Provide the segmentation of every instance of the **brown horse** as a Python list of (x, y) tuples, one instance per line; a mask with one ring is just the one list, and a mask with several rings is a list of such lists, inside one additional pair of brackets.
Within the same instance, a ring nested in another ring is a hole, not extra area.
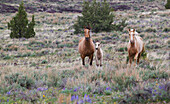
[(130, 39), (127, 47), (128, 51), (130, 66), (131, 66), (133, 58), (135, 63), (133, 64), (136, 65), (136, 61), (137, 59), (137, 64), (139, 64), (139, 60), (141, 55), (144, 50), (144, 43), (141, 37), (137, 35), (139, 34), (134, 30), (136, 29), (129, 29), (129, 35)]
[(90, 65), (92, 65), (93, 57), (93, 55), (95, 51), (95, 46), (92, 39), (91, 38), (90, 32), (90, 28), (84, 28), (85, 35), (84, 33), (85, 37), (84, 37), (79, 41), (78, 50), (82, 59), (82, 64), (85, 65), (85, 57), (88, 56), (90, 60)]

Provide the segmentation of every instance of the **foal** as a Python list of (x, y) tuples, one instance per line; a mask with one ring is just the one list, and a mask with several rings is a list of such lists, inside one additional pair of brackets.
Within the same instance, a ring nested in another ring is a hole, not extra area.
[(139, 64), (139, 60), (141, 55), (144, 50), (144, 43), (141, 37), (136, 34), (137, 32), (136, 33), (135, 29), (129, 29), (129, 35), (130, 39), (127, 47), (128, 51), (130, 66), (131, 68), (131, 66), (133, 58), (135, 63), (133, 64), (136, 65), (136, 61), (137, 59), (137, 64)]
[(95, 46), (96, 45), (95, 60), (96, 58), (96, 65), (99, 66), (99, 60), (100, 62), (100, 66), (102, 66), (103, 56), (103, 52), (101, 48), (101, 46), (99, 42), (96, 42)]
[(95, 51), (95, 46), (92, 39), (91, 38), (90, 32), (90, 28), (85, 28), (84, 31), (85, 35), (84, 33), (85, 37), (82, 38), (79, 42), (78, 50), (81, 56), (82, 60), (82, 64), (85, 65), (85, 57), (88, 56), (90, 60), (90, 65), (92, 65), (93, 57), (93, 55)]

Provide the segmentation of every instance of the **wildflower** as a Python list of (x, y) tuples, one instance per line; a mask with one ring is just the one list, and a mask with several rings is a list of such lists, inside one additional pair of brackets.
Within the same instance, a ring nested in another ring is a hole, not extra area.
[(107, 87), (106, 90), (110, 90), (111, 92), (111, 88), (109, 87)]
[(80, 100), (80, 104), (84, 103), (84, 101), (82, 100)]
[(159, 86), (159, 89), (163, 89), (163, 86)]
[(45, 97), (45, 95), (42, 96)]
[(87, 102), (92, 103), (91, 99), (89, 98), (88, 97)]
[(113, 103), (116, 104), (116, 102)]
[(85, 94), (84, 97), (85, 99), (87, 96), (87, 94)]
[(9, 102), (9, 99), (7, 99), (7, 102)]
[(153, 91), (156, 92), (156, 90)]
[(71, 101), (76, 100), (74, 99), (76, 98), (74, 94), (71, 98)]
[(158, 85), (158, 83), (155, 84)]
[(11, 94), (10, 90), (8, 93), (7, 91), (7, 95), (10, 95)]
[(36, 89), (38, 90), (36, 91), (44, 91), (48, 90), (48, 88), (44, 88), (40, 87)]
[(103, 104), (106, 104), (106, 102), (103, 102)]
[(75, 88), (74, 91), (75, 93), (77, 90), (77, 88)]
[(77, 94), (76, 99), (77, 101), (79, 98)]

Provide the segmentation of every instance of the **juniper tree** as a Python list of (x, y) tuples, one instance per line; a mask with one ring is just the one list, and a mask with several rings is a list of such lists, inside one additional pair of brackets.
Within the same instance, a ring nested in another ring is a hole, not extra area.
[(170, 9), (170, 0), (167, 0), (167, 4), (165, 6), (166, 9)]
[(8, 29), (12, 30), (11, 31), (10, 36), (10, 38), (23, 38), (21, 37), (28, 38), (33, 37), (35, 36), (34, 27), (35, 25), (34, 16), (32, 16), (32, 21), (29, 23), (28, 24), (27, 14), (25, 10), (24, 4), (22, 1), (19, 7), (18, 12), (15, 17), (11, 18), (13, 19), (8, 23)]
[[(117, 24), (112, 24), (114, 19), (114, 16), (112, 12), (113, 10), (110, 6), (108, 2), (105, 0), (102, 2), (96, 2), (96, 0), (92, 0), (94, 1), (91, 3), (87, 1), (84, 1), (83, 5), (82, 16), (79, 16), (77, 21), (74, 25), (75, 32), (74, 33), (76, 34), (82, 32), (83, 32), (83, 30), (84, 26), (88, 26), (92, 27), (92, 31), (94, 32), (107, 31), (115, 30), (122, 31), (122, 27), (123, 28), (128, 24), (125, 24), (126, 20), (122, 20), (122, 22), (120, 24), (116, 25)], [(118, 28), (121, 27), (121, 29)]]
[(34, 25), (35, 27), (34, 15), (32, 16), (32, 20), (28, 25), (27, 31), (24, 37), (26, 38), (30, 38), (35, 36)]
[(83, 5), (83, 9), (82, 14), (84, 16), (79, 16), (77, 22), (74, 26), (75, 30), (75, 33), (80, 33), (82, 30), (84, 26), (88, 26), (92, 27), (92, 31), (96, 32), (103, 31), (110, 31), (111, 29), (114, 15), (112, 13), (111, 15), (112, 8), (110, 8), (109, 3), (106, 2), (106, 0), (103, 1), (105, 2), (99, 3), (101, 2), (96, 2), (96, 0), (92, 0), (94, 1), (90, 4), (90, 2), (88, 2), (84, 1)]

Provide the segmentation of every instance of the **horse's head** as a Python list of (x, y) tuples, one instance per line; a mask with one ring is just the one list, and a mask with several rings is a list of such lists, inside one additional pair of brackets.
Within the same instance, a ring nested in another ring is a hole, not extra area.
[(134, 44), (135, 40), (134, 40), (136, 32), (135, 29), (129, 29), (129, 33), (130, 41), (131, 44)]
[(88, 40), (90, 39), (90, 28), (84, 28), (85, 35), (85, 39)]
[(96, 42), (95, 45), (96, 50), (98, 50), (100, 47), (100, 43), (98, 42)]

